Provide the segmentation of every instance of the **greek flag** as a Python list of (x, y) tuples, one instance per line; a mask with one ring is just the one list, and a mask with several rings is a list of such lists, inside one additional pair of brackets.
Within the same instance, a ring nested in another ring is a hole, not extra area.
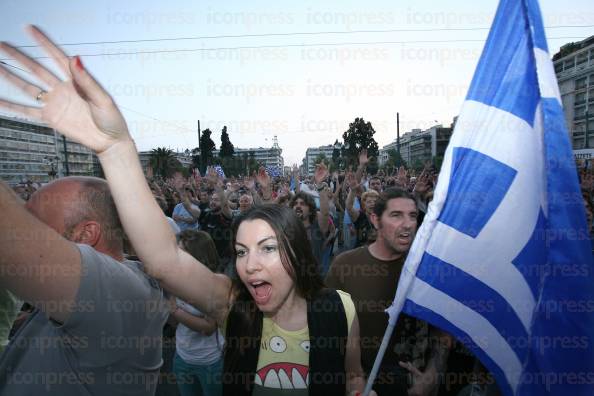
[(467, 346), (493, 374), (504, 395), (594, 395), (594, 282), (592, 254), (583, 203), (564, 119), (557, 83), (546, 42), (542, 20), (537, 0), (501, 0), (490, 32), (445, 156), (439, 180), (427, 214), (412, 246), (399, 282), (393, 306), (389, 308), (390, 325), (394, 325), (400, 311), (424, 320), (452, 334)]
[(221, 178), (225, 179), (226, 177), (224, 171), (221, 166), (222, 165), (214, 165), (213, 168)]
[(265, 166), (266, 171), (270, 177), (280, 177), (282, 176), (282, 172), (278, 166), (270, 165), (266, 165), (268, 166)]

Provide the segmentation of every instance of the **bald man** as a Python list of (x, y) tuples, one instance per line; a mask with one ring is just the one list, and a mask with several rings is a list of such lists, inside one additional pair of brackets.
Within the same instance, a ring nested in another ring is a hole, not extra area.
[(140, 263), (124, 260), (122, 248), (122, 228), (107, 183), (102, 179), (86, 177), (68, 177), (52, 182), (35, 192), (25, 206), (5, 184), (0, 185), (0, 285), (37, 308), (11, 341), (0, 359), (0, 394), (13, 395), (52, 394), (67, 395), (154, 395), (161, 361), (161, 332), (168, 315), (166, 300), (158, 284), (142, 272)]

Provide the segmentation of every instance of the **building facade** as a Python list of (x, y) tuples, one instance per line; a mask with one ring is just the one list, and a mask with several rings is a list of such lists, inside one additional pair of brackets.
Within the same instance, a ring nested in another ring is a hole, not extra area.
[[(272, 147), (266, 148), (261, 147), (255, 148), (234, 148), (234, 157), (249, 157), (253, 155), (255, 160), (263, 166), (273, 166), (278, 168), (282, 173), (284, 166), (284, 160), (282, 156), (282, 150), (278, 143), (277, 136), (274, 136)], [(219, 151), (217, 149), (212, 153), (216, 156), (218, 156)]]
[(594, 35), (582, 41), (563, 45), (559, 52), (552, 57), (559, 86), (569, 136), (574, 150), (594, 148)]
[[(253, 157), (261, 166), (275, 166), (282, 174), (284, 166), (284, 160), (282, 156), (282, 150), (280, 147), (276, 136), (274, 136), (273, 146), (268, 148), (258, 147), (260, 148), (234, 148), (234, 157), (240, 159), (244, 157), (247, 158)], [(182, 152), (178, 151), (173, 151), (174, 156), (181, 164), (185, 168), (190, 168), (192, 165), (192, 154), (190, 150), (186, 150)], [(146, 173), (152, 150), (139, 152), (140, 161), (142, 166)], [(219, 150), (213, 150), (211, 155), (215, 158), (219, 156)]]
[(62, 174), (70, 176), (99, 176), (98, 169), (99, 163), (97, 158), (91, 150), (84, 146), (72, 141), (68, 140), (64, 136), (56, 133), (57, 140), (56, 144), (59, 152), (59, 157), (61, 162)]
[[(444, 127), (441, 125), (436, 125), (426, 130), (414, 129), (404, 134), (400, 139), (400, 155), (409, 167), (413, 167), (417, 168), (423, 165), (427, 161), (439, 161), (439, 166), (444, 155), (452, 133), (453, 127)], [(393, 141), (379, 150), (379, 165), (381, 166), (386, 163), (389, 157), (388, 152), (393, 149), (397, 151), (397, 142)]]
[[(281, 171), (284, 166), (284, 160), (281, 155), (283, 149), (277, 148), (273, 147), (269, 148), (264, 148), (260, 147), (256, 148), (234, 148), (234, 157), (241, 157), (245, 156), (248, 157), (253, 154), (254, 157), (257, 162), (264, 166), (273, 166), (278, 167)], [(215, 155), (219, 155), (217, 150)]]
[[(283, 174), (284, 160), (281, 154), (283, 150), (275, 146), (268, 148), (259, 147), (257, 148), (234, 148), (233, 158), (243, 167), (246, 167), (241, 174), (249, 174), (249, 164), (252, 159), (257, 162), (260, 166), (276, 168), (280, 174)], [(216, 163), (216, 158), (219, 154), (219, 150), (214, 150), (212, 153)]]
[[(400, 155), (406, 164), (411, 167), (419, 167), (427, 161), (434, 161), (442, 159), (451, 137), (453, 125), (450, 127), (444, 127), (441, 125), (436, 125), (426, 130), (416, 129), (406, 133), (400, 137)], [(379, 150), (379, 165), (381, 166), (387, 162), (389, 157), (388, 151), (393, 150), (397, 150), (397, 143), (395, 139), (394, 141), (386, 145)]]
[(70, 175), (92, 176), (98, 174), (98, 160), (92, 151), (81, 145), (66, 139), (54, 130), (45, 125), (14, 117), (0, 116), (0, 178), (12, 186), (27, 181), (46, 183), (55, 178)]
[(332, 154), (334, 149), (334, 145), (324, 145), (326, 146), (313, 147), (307, 148), (305, 157), (303, 161), (304, 166), (302, 172), (302, 174), (309, 176), (313, 175), (315, 171), (315, 161), (320, 155), (324, 155), (329, 162), (332, 158)]

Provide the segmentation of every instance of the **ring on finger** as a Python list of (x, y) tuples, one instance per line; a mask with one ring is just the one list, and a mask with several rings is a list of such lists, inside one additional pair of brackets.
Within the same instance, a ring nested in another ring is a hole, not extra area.
[(48, 92), (42, 89), (43, 90), (40, 90), (36, 97), (36, 101), (39, 102), (43, 102), (43, 99), (44, 97)]

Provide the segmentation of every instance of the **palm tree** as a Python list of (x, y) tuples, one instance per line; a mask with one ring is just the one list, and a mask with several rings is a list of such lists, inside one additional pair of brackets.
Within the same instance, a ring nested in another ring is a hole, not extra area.
[(176, 166), (177, 161), (172, 150), (165, 148), (152, 149), (149, 160), (149, 163), (153, 170), (153, 173), (160, 175), (164, 179), (170, 177), (175, 171), (177, 167)]

